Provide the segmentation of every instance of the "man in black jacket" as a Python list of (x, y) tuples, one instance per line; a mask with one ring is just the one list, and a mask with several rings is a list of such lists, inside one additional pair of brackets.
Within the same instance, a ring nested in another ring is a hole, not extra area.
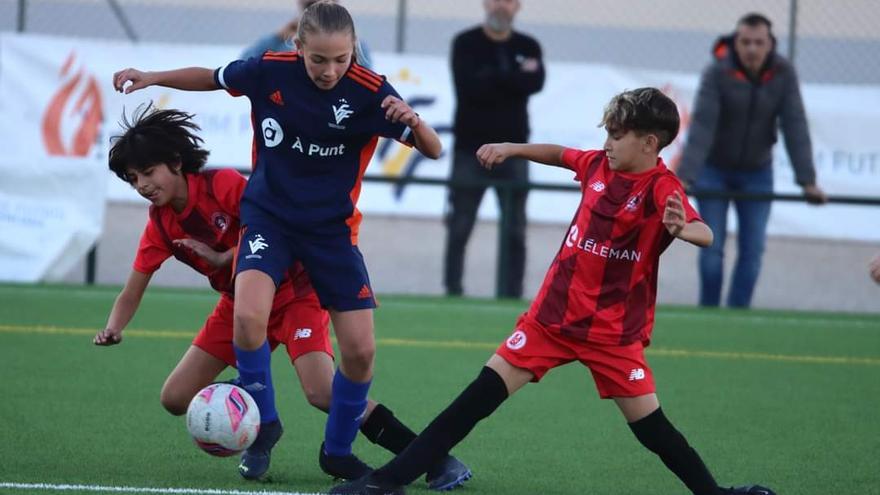
[[(529, 97), (541, 89), (544, 82), (544, 70), (540, 46), (534, 38), (512, 30), (513, 20), (520, 7), (520, 0), (484, 0), (486, 18), (483, 24), (458, 34), (453, 41), (451, 62), (457, 101), (454, 124), (455, 140), (451, 180), (463, 183), (474, 183), (494, 179), (522, 185), (528, 183), (528, 162), (519, 158), (491, 171), (479, 166), (475, 154), (481, 144), (495, 142), (527, 142), (529, 134), (527, 106)], [(461, 295), (465, 249), (486, 187), (474, 186), (452, 186), (449, 195), (451, 209), (448, 215), (444, 281), (447, 295)], [(527, 189), (522, 188), (507, 196), (497, 188), (500, 209), (510, 227), (507, 237), (501, 241), (507, 245), (510, 255), (505, 269), (507, 284), (500, 288), (503, 296), (517, 298), (522, 296), (525, 261), (525, 242)]]
[[(821, 189), (817, 187), (807, 120), (794, 67), (775, 51), (775, 39), (771, 33), (771, 21), (762, 15), (751, 13), (739, 20), (734, 34), (719, 39), (713, 48), (714, 61), (702, 72), (692, 122), (678, 175), (685, 184), (703, 190), (768, 194), (773, 192), (772, 147), (777, 139), (777, 123), (781, 124), (787, 151), (797, 180), (809, 202), (822, 203), (827, 200)], [(749, 307), (760, 270), (771, 203), (767, 201), (735, 200), (738, 225), (738, 255), (727, 300), (730, 307)], [(701, 281), (700, 304), (706, 306), (720, 305), (723, 274), (723, 255), (729, 199), (706, 198), (698, 200), (700, 214), (715, 234), (714, 246), (700, 251), (699, 265)]]

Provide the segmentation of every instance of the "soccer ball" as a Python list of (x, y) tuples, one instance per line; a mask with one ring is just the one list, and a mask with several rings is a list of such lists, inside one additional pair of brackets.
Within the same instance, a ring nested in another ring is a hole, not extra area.
[(216, 383), (201, 389), (189, 404), (187, 412), (187, 428), (197, 446), (210, 455), (222, 457), (231, 456), (241, 452), (251, 445), (259, 432), (260, 422), (260, 413), (254, 400), (244, 389), (227, 383)]

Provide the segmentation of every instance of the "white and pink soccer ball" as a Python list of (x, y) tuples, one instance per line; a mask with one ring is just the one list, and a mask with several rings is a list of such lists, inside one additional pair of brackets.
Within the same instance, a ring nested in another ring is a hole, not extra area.
[(247, 449), (254, 441), (259, 431), (260, 423), (260, 416), (258, 408), (254, 400), (244, 389), (228, 383), (215, 383), (202, 389), (191, 401), (187, 411), (187, 428), (197, 446), (210, 455), (222, 457), (235, 455)]

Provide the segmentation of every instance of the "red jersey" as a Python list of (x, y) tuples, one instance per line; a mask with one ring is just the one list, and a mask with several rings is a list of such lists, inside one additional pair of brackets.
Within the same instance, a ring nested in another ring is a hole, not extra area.
[(247, 180), (233, 169), (207, 170), (196, 174), (187, 174), (188, 193), (187, 204), (183, 212), (178, 214), (168, 205), (161, 207), (151, 205), (148, 222), (142, 235), (133, 266), (134, 270), (146, 274), (154, 273), (165, 260), (172, 256), (208, 277), (211, 285), (216, 291), (233, 294), (232, 265), (216, 269), (199, 256), (182, 247), (174, 246), (172, 240), (190, 238), (204, 243), (213, 249), (222, 252), (237, 247), (239, 231), (239, 205)]
[(658, 273), (659, 256), (674, 239), (662, 223), (666, 199), (677, 190), (683, 199), (687, 222), (701, 219), (689, 203), (679, 180), (659, 159), (656, 167), (643, 173), (635, 174), (612, 171), (603, 150), (584, 151), (568, 149), (563, 152), (563, 165), (577, 173), (575, 179), (581, 183), (582, 197), (568, 232), (547, 274), (540, 290), (525, 316), (551, 330), (579, 340), (606, 345), (627, 345), (640, 340), (648, 345), (653, 325)]

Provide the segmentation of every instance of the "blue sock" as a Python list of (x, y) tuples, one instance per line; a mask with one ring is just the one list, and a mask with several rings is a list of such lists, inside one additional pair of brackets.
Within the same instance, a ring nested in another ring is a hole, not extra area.
[(248, 351), (234, 346), (236, 361), (242, 387), (254, 398), (260, 412), (261, 422), (266, 423), (278, 420), (278, 414), (275, 405), (275, 397), (270, 368), (271, 351), (267, 340), (259, 349)]
[(361, 420), (367, 406), (367, 396), (371, 382), (357, 383), (350, 380), (337, 369), (333, 380), (331, 404), (326, 426), (324, 448), (326, 453), (333, 456), (345, 456), (351, 454), (352, 444), (359, 430)]

